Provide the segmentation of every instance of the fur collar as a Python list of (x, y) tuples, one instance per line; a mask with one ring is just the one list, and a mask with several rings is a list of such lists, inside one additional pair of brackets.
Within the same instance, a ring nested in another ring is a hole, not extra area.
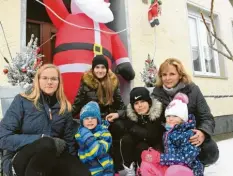
[[(155, 99), (153, 99), (151, 108), (150, 109), (148, 114), (149, 118), (150, 121), (154, 121), (159, 118), (162, 112), (162, 103), (159, 101)], [(138, 120), (138, 116), (134, 110), (133, 109), (130, 103), (127, 107), (127, 117), (131, 120), (137, 122)]]
[[(89, 72), (85, 72), (82, 78), (82, 81), (89, 87), (93, 89), (97, 89), (98, 87), (98, 82), (97, 77), (96, 79), (92, 72), (92, 70), (87, 71)], [(119, 83), (118, 84), (118, 79), (116, 75), (109, 69), (108, 73), (107, 74), (109, 75), (112, 82), (113, 89), (114, 91), (117, 87)]]

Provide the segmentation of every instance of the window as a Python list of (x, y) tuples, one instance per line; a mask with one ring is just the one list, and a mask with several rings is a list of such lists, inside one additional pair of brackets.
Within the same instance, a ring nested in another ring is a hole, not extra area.
[(40, 44), (40, 40), (41, 36), (40, 35), (41, 31), (40, 30), (40, 24), (29, 22), (27, 22), (26, 29), (26, 43), (27, 45), (31, 38), (32, 33), (33, 35), (34, 33), (34, 37), (38, 39), (38, 47)]
[[(192, 56), (193, 68), (195, 75), (219, 76), (219, 68), (218, 53), (210, 48), (208, 44), (213, 44), (214, 41), (214, 47), (217, 48), (216, 42), (214, 40), (209, 34), (201, 17), (199, 14), (189, 14), (189, 21), (190, 41), (191, 47), (192, 53), (191, 51)], [(208, 26), (211, 27), (210, 21), (206, 20)]]

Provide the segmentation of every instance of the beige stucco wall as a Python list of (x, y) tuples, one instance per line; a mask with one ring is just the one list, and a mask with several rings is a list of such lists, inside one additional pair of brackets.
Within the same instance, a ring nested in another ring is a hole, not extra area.
[[(21, 11), (20, 0), (4, 0), (0, 2), (0, 20), (3, 26), (7, 40), (9, 44), (10, 50), (13, 57), (17, 54), (15, 53), (20, 51), (20, 33), (21, 32), (20, 25), (20, 19)], [(1, 27), (0, 30), (0, 50), (3, 55), (10, 61), (11, 59), (10, 55), (6, 46), (7, 46), (4, 37)], [(0, 54), (0, 86), (2, 86), (9, 85), (7, 81), (7, 77), (3, 74), (3, 70), (6, 63)], [(2, 118), (1, 103), (0, 105), (0, 119)]]
[[(20, 4), (20, 0), (4, 0), (0, 2), (0, 20), (3, 26), (10, 49), (11, 52), (13, 57), (14, 57), (16, 53), (20, 50), (20, 17), (21, 13)], [(11, 60), (4, 37), (1, 27), (0, 29), (0, 50), (3, 54), (9, 61)], [(4, 85), (8, 84), (6, 76), (3, 74), (2, 70), (3, 70), (6, 63), (0, 54), (0, 85)]]
[[(144, 5), (141, 1), (129, 0), (129, 17), (130, 25), (131, 47), (133, 65), (137, 74), (134, 82), (134, 86), (143, 86), (139, 73), (143, 70), (144, 65), (144, 61), (148, 53), (153, 54), (155, 50), (155, 61), (158, 67), (167, 57), (175, 57), (181, 59), (189, 73), (193, 76), (194, 82), (199, 85), (204, 95), (233, 95), (233, 62), (225, 59), (225, 64), (227, 75), (227, 79), (194, 77), (192, 70), (192, 60), (191, 58), (189, 38), (187, 2), (186, 0), (178, 0), (180, 1), (169, 0), (163, 1), (162, 10), (162, 15), (160, 18), (160, 25), (154, 29), (150, 28), (147, 19), (147, 11), (148, 5)], [(220, 26), (220, 35), (233, 52), (233, 40), (232, 31), (233, 9), (228, 1), (215, 0), (215, 7), (214, 12), (218, 15)], [(233, 114), (233, 98), (226, 98), (220, 99), (206, 98), (214, 115), (216, 116), (229, 114)], [(200, 7), (208, 10), (210, 7), (210, 0), (192, 0), (191, 2)]]

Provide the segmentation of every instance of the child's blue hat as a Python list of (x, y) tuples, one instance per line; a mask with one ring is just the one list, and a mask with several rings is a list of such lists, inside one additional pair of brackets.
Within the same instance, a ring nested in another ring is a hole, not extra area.
[(80, 116), (81, 125), (83, 124), (83, 120), (88, 117), (96, 117), (98, 121), (98, 124), (101, 124), (101, 118), (100, 109), (98, 103), (94, 102), (95, 101), (91, 101), (88, 103), (81, 109)]

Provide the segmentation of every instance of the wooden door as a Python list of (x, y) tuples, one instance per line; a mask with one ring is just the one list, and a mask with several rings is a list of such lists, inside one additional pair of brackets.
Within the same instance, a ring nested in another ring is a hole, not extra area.
[(43, 61), (44, 65), (46, 63), (52, 63), (53, 61), (53, 53), (55, 46), (55, 35), (57, 31), (55, 27), (50, 23), (37, 21), (28, 19), (27, 22), (26, 38), (27, 44), (29, 41), (32, 33), (33, 34), (38, 38), (38, 46), (40, 46), (41, 51), (40, 53), (44, 55)]

